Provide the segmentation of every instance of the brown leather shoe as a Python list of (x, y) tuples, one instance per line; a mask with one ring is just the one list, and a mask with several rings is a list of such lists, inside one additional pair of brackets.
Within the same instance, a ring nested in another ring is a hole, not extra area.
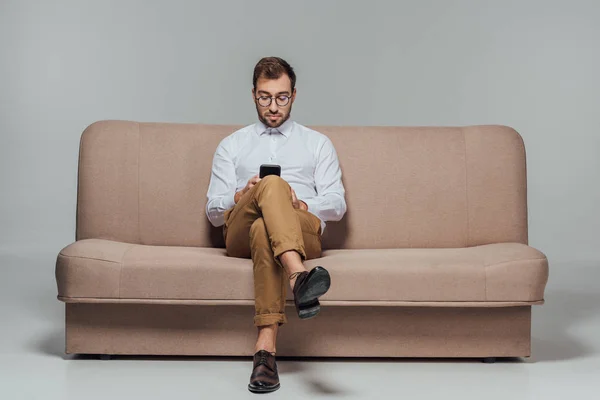
[(293, 289), (295, 306), (299, 317), (302, 319), (306, 319), (314, 317), (320, 312), (320, 303), (318, 298), (327, 292), (330, 286), (331, 282), (330, 276), (327, 270), (321, 266), (317, 266), (310, 271), (306, 271), (299, 273), (295, 273), (291, 275), (298, 274)]
[(265, 350), (260, 350), (254, 354), (254, 367), (250, 378), (250, 382), (247, 389), (254, 393), (265, 393), (272, 392), (279, 389), (280, 385), (275, 357), (269, 352)]

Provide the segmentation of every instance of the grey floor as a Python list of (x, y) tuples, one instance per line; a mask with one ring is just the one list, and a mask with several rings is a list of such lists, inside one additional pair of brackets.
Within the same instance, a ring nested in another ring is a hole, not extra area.
[[(551, 262), (551, 276), (546, 295), (546, 304), (533, 308), (533, 356), (528, 359), (503, 360), (495, 364), (484, 364), (477, 360), (311, 359), (278, 361), (282, 388), (266, 397), (287, 399), (336, 397), (352, 399), (378, 398), (419, 399), (563, 399), (598, 398), (600, 388), (600, 263), (582, 263), (560, 264)], [(2, 327), (0, 334), (0, 399), (164, 399), (243, 398), (257, 397), (246, 390), (251, 367), (250, 358), (173, 358), (125, 357), (107, 361), (64, 355), (63, 306), (56, 298), (54, 267), (56, 252), (31, 254), (23, 252), (22, 256), (0, 255), (0, 312)]]

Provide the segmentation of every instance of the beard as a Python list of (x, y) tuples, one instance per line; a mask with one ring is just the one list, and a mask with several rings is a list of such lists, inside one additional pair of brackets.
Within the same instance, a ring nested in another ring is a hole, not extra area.
[(292, 106), (288, 109), (286, 115), (279, 112), (276, 114), (282, 116), (278, 121), (272, 121), (267, 117), (272, 114), (269, 111), (263, 114), (257, 105), (257, 111), (259, 119), (262, 123), (268, 127), (273, 128), (278, 128), (283, 124), (290, 118)]

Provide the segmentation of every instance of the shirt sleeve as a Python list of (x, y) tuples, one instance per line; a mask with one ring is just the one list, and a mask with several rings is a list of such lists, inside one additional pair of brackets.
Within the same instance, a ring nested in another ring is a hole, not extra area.
[(213, 226), (217, 227), (224, 224), (224, 215), (225, 211), (234, 206), (235, 202), (234, 198), (237, 181), (234, 162), (231, 155), (231, 151), (228, 147), (226, 142), (222, 141), (217, 148), (213, 160), (209, 186), (207, 194), (206, 215)]
[(342, 181), (342, 175), (336, 151), (330, 139), (327, 137), (319, 151), (315, 171), (315, 181), (317, 196), (307, 199), (301, 199), (308, 205), (308, 211), (314, 214), (323, 221), (337, 221), (341, 220), (345, 213), (347, 208), (345, 200), (345, 190)]

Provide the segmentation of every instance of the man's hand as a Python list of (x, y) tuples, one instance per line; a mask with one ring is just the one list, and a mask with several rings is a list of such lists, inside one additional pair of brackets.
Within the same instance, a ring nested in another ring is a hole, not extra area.
[(291, 188), (290, 187), (291, 191), (292, 199), (292, 204), (295, 209), (302, 209), (306, 211), (308, 210), (308, 207), (306, 203), (301, 200), (298, 200), (295, 191)]
[(235, 194), (234, 199), (235, 203), (237, 204), (240, 198), (251, 189), (256, 184), (262, 179), (258, 177), (260, 175), (256, 175), (254, 176), (248, 180), (247, 185), (240, 191)]

